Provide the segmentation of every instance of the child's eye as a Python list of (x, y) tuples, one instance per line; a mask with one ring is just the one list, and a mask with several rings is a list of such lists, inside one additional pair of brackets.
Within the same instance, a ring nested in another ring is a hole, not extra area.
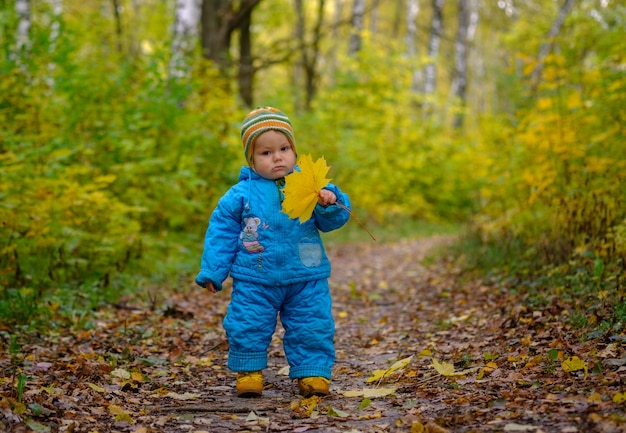
[(285, 146), (281, 148), (281, 151), (285, 152), (286, 151), (290, 148), (289, 146)]

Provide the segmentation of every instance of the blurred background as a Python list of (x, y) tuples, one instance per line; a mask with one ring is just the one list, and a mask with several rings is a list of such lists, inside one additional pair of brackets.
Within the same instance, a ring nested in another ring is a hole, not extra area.
[[(299, 153), (325, 157), (331, 167), (330, 178), (350, 195), (356, 213), (381, 242), (444, 231), (461, 234), (460, 256), (467, 267), (478, 266), (481, 259), (512, 272), (585, 269), (596, 298), (609, 284), (626, 319), (626, 304), (620, 290), (626, 252), (626, 5), (615, 0), (90, 0), (0, 0), (0, 327), (46, 320), (52, 313), (79, 324), (93, 308), (132, 292), (148, 297), (160, 289), (189, 286), (198, 268), (206, 224), (219, 197), (235, 182), (244, 160), (239, 135), (240, 121), (252, 107), (270, 105), (280, 108), (292, 119)], [(335, 242), (373, 242), (354, 222), (330, 239)]]

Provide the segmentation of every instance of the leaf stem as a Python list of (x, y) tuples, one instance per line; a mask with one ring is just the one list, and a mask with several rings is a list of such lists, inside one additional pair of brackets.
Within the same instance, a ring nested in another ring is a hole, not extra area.
[(346, 206), (340, 203), (336, 202), (335, 204), (337, 205), (348, 212), (357, 222), (370, 236), (375, 242), (377, 240), (376, 239), (372, 234), (365, 226), (364, 224), (356, 214), (350, 209)]

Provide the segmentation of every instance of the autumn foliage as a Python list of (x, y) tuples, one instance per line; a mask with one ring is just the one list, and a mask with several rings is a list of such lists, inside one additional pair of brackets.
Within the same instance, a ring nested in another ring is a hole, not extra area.
[[(448, 222), (468, 226), (482, 253), (466, 255), (468, 264), (494, 250), (505, 270), (548, 275), (543, 265), (583, 276), (621, 309), (619, 273), (626, 250), (625, 170), (626, 80), (624, 73), (623, 7), (609, 1), (601, 9), (585, 2), (572, 9), (555, 39), (546, 37), (558, 10), (556, 2), (538, 1), (523, 4), (513, 18), (494, 4), (482, 3), (472, 58), (478, 61), (471, 73), (465, 104), (450, 96), (453, 21), (447, 17), (434, 94), (425, 95), (412, 87), (414, 77), (431, 59), (407, 57), (406, 47), (391, 25), (391, 3), (383, 5), (378, 34), (363, 33), (363, 47), (355, 56), (345, 50), (352, 29), (338, 26), (336, 38), (327, 30), (319, 48), (328, 63), (317, 79), (319, 86), (310, 110), (304, 111), (298, 101), (301, 90), (290, 82), (296, 62), (287, 55), (282, 63), (257, 61), (255, 97), (259, 104), (280, 106), (292, 118), (299, 150), (326, 158), (332, 168), (328, 175), (351, 196), (355, 213), (384, 230), (406, 220)], [(194, 57), (188, 76), (174, 79), (165, 72), (170, 49), (165, 43), (172, 18), (163, 2), (144, 1), (123, 11), (118, 32), (111, 17), (89, 2), (68, 1), (60, 18), (42, 4), (35, 8), (30, 48), (18, 53), (12, 31), (1, 41), (5, 54), (0, 60), (0, 178), (0, 221), (0, 317), (10, 325), (38, 320), (57, 313), (79, 324), (91, 308), (116, 299), (124, 292), (147, 293), (155, 284), (177, 284), (196, 268), (201, 238), (216, 200), (235, 179), (242, 162), (238, 125), (247, 110), (237, 99), (232, 80), (216, 71), (210, 62)], [(257, 52), (289, 51), (295, 18), (288, 3), (264, 2), (254, 11)], [(16, 28), (17, 14), (7, 9), (1, 12), (3, 30)], [(60, 19), (63, 31), (53, 38), (48, 23)], [(451, 1), (444, 12), (452, 18), (458, 11)], [(551, 47), (546, 58), (536, 55), (546, 43)], [(457, 115), (463, 114), (463, 127), (453, 127)], [(419, 21), (426, 29), (428, 14), (419, 14)], [(565, 283), (565, 292), (579, 284)], [(545, 12), (533, 15), (533, 6)]]

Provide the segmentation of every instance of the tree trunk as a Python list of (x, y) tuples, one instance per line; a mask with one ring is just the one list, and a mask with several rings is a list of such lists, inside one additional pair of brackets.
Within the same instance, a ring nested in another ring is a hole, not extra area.
[[(335, 0), (335, 15), (333, 19), (332, 36), (332, 40), (335, 41), (339, 40), (339, 30), (342, 22), (341, 19), (342, 12), (343, 0)], [(331, 45), (329, 56), (329, 69), (330, 83), (333, 88), (336, 83), (335, 78), (337, 67), (337, 43)]]
[(19, 59), (27, 55), (30, 50), (31, 44), (30, 36), (31, 20), (31, 9), (30, 0), (15, 0), (15, 9), (18, 21), (17, 25), (16, 44), (16, 58)]
[(427, 96), (435, 92), (436, 86), (436, 74), (437, 76), (436, 61), (438, 56), (443, 26), (443, 22), (442, 18), (443, 14), (443, 8), (444, 0), (432, 0), (433, 14), (429, 36), (428, 51), (428, 62), (425, 68), (425, 80), (424, 91)]
[(549, 53), (554, 41), (560, 30), (566, 17), (574, 5), (577, 0), (565, 0), (547, 36), (547, 42), (542, 45), (539, 52), (537, 63), (530, 76), (531, 84), (533, 91), (537, 86), (541, 78), (545, 59)]
[[(418, 57), (418, 53), (416, 45), (417, 29), (417, 19), (419, 12), (419, 0), (406, 0), (406, 19), (407, 31), (406, 36), (407, 56), (410, 61), (416, 60)], [(418, 93), (422, 75), (420, 68), (416, 65), (413, 70), (412, 74), (411, 89), (412, 93)]]
[(303, 108), (308, 111), (310, 110), (317, 90), (317, 81), (318, 77), (317, 68), (317, 63), (319, 56), (319, 48), (324, 15), (325, 0), (318, 0), (317, 19), (313, 32), (310, 44), (306, 41), (306, 26), (305, 17), (302, 0), (296, 0), (297, 23), (296, 28), (296, 36), (299, 42), (300, 58), (298, 64), (304, 73), (304, 85), (305, 95)]
[[(54, 55), (61, 32), (61, 24), (63, 9), (62, 0), (51, 0), (52, 12), (52, 18), (50, 28), (50, 40), (48, 52), (49, 52), (51, 59)], [(47, 84), (51, 89), (54, 85), (54, 72), (56, 68), (56, 65), (52, 60), (48, 62), (47, 68), (49, 73), (45, 78)]]
[(467, 74), (468, 44), (468, 37), (470, 25), (470, 14), (471, 2), (468, 0), (458, 0), (458, 24), (455, 42), (455, 65), (453, 77), (451, 85), (451, 91), (452, 97), (459, 103), (459, 110), (455, 115), (453, 126), (456, 129), (460, 129), (463, 124), (463, 111), (466, 105)]
[(380, 0), (372, 0), (370, 11), (370, 33), (373, 37), (377, 34), (378, 30), (379, 10), (379, 6)]
[(234, 28), (232, 21), (232, 5), (230, 0), (203, 0), (201, 11), (201, 40), (203, 57), (212, 60), (221, 72), (225, 74), (230, 62), (229, 52), (232, 32)]
[(251, 49), (251, 35), (250, 31), (251, 19), (251, 9), (246, 11), (242, 15), (238, 26), (240, 31), (239, 45), (240, 59), (238, 79), (239, 83), (239, 92), (242, 99), (248, 107), (252, 107), (254, 99), (253, 94), (253, 78), (254, 74), (253, 65), (253, 61)]
[(294, 4), (295, 8), (296, 16), (295, 37), (298, 42), (298, 45), (301, 53), (300, 57), (296, 59), (293, 78), (294, 82), (294, 104), (296, 112), (300, 112), (302, 110), (303, 106), (301, 94), (302, 80), (304, 68), (304, 64), (306, 61), (306, 53), (304, 48), (305, 44), (305, 16), (303, 6), (303, 0), (295, 0)]
[[(240, 1), (230, 0), (203, 0), (201, 14), (201, 40), (203, 57), (212, 60), (222, 75), (227, 77), (231, 66), (230, 48), (232, 35), (235, 30), (240, 30), (240, 59), (238, 75), (239, 92), (242, 99), (249, 106), (253, 105), (253, 83), (254, 73), (250, 32), (251, 18), (252, 12), (261, 0), (244, 0)], [(235, 4), (239, 4), (239, 8), (235, 10)]]
[[(401, 23), (404, 16), (405, 9), (404, 4), (404, 0), (396, 0), (394, 17), (392, 23), (392, 38), (397, 40), (400, 36)], [(409, 2), (413, 0), (407, 0)], [(408, 6), (406, 9), (408, 10)]]
[(118, 0), (112, 0), (112, 7), (113, 9), (115, 22), (117, 39), (117, 45), (116, 43), (118, 53), (122, 54), (123, 50), (123, 29), (121, 20), (120, 11), (121, 7)]
[(177, 0), (176, 5), (174, 24), (173, 23), (171, 54), (168, 70), (170, 78), (181, 78), (187, 76), (189, 72), (189, 63), (188, 58), (193, 49), (194, 42), (197, 35), (200, 8), (197, 0)]
[(350, 37), (349, 44), (349, 55), (354, 56), (360, 51), (362, 43), (362, 35), (361, 34), (363, 30), (364, 24), (365, 0), (354, 0), (353, 4), (351, 21), (352, 23), (352, 33)]

